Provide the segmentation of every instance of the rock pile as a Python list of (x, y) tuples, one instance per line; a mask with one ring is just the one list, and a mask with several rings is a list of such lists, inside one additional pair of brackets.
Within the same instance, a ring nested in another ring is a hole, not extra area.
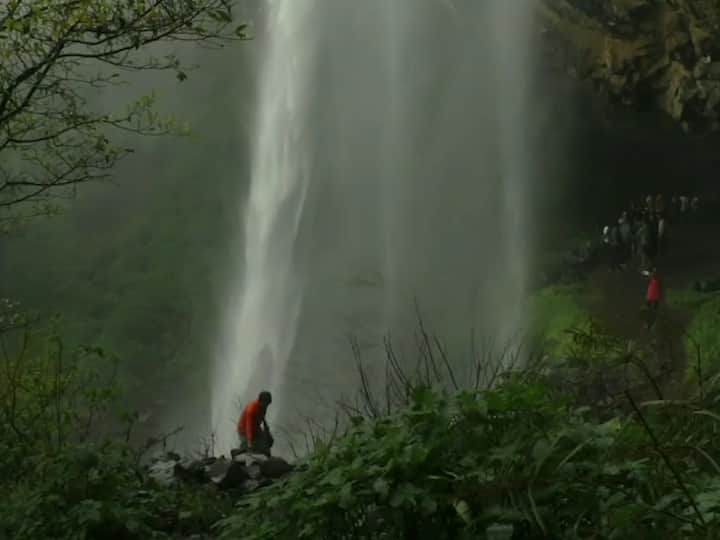
[(211, 484), (222, 490), (247, 493), (270, 484), (275, 480), (282, 478), (293, 471), (294, 467), (282, 458), (232, 451), (230, 460), (224, 456), (218, 457), (211, 457), (194, 460), (187, 460), (175, 453), (170, 452), (157, 457), (152, 462), (149, 467), (149, 475), (158, 482), (164, 485), (171, 485), (179, 482), (201, 484)]

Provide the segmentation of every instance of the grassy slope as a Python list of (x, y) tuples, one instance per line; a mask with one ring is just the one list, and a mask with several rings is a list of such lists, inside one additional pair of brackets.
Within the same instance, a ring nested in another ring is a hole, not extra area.
[(718, 371), (720, 364), (720, 292), (710, 293), (702, 293), (689, 289), (668, 290), (667, 301), (669, 305), (686, 310), (690, 315), (690, 319), (686, 329), (685, 348), (688, 359), (687, 375), (689, 379), (694, 380), (697, 374), (697, 364), (698, 352), (702, 362), (701, 369), (707, 374)]
[(552, 357), (562, 356), (566, 352), (571, 339), (568, 330), (586, 323), (590, 317), (590, 312), (583, 307), (583, 299), (592, 294), (579, 284), (571, 285), (556, 285), (543, 288), (533, 294), (530, 303), (530, 338), (533, 345), (542, 346), (546, 353)]

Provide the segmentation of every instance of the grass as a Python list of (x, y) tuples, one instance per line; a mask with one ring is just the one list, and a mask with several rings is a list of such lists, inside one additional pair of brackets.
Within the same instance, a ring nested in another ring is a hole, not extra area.
[(558, 358), (567, 353), (572, 341), (572, 337), (568, 331), (586, 324), (590, 319), (590, 313), (582, 306), (582, 300), (590, 293), (578, 284), (571, 285), (555, 285), (542, 288), (531, 296), (530, 303), (530, 337), (533, 345), (542, 347), (551, 358)]
[(670, 306), (690, 312), (691, 316), (686, 329), (685, 350), (688, 357), (687, 377), (689, 381), (697, 381), (697, 359), (699, 350), (703, 377), (717, 373), (720, 369), (720, 292), (704, 293), (689, 289), (668, 290), (667, 301)]

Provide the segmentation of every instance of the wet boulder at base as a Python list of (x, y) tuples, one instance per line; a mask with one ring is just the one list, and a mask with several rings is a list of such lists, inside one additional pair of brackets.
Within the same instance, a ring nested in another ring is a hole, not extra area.
[(156, 457), (148, 467), (148, 473), (154, 480), (164, 485), (171, 485), (177, 482), (202, 485), (211, 484), (224, 491), (250, 492), (268, 485), (292, 472), (295, 468), (284, 459), (277, 457), (270, 457), (260, 454), (250, 454), (231, 450), (232, 460), (222, 456), (218, 458), (213, 457), (191, 460), (182, 459), (178, 454), (167, 453)]
[(292, 472), (293, 468), (290, 464), (281, 458), (275, 457), (270, 457), (260, 463), (259, 468), (262, 477), (270, 479), (277, 479), (282, 477), (291, 472)]

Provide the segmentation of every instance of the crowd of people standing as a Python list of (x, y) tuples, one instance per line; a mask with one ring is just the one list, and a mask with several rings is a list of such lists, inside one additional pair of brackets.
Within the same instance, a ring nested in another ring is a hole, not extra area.
[(602, 233), (602, 243), (609, 256), (611, 270), (623, 270), (630, 265), (637, 264), (644, 275), (648, 275), (656, 263), (657, 257), (668, 248), (668, 234), (670, 225), (691, 221), (699, 215), (700, 207), (699, 197), (673, 196), (668, 203), (662, 193), (655, 196), (642, 196), (638, 202), (633, 201), (622, 212), (616, 223), (604, 227)]
[(701, 219), (699, 197), (673, 196), (668, 203), (662, 194), (654, 196), (642, 196), (638, 202), (631, 202), (621, 214), (616, 224), (604, 226), (602, 234), (602, 245), (609, 258), (611, 271), (615, 271), (638, 266), (642, 274), (648, 277), (646, 296), (646, 328), (652, 328), (657, 320), (658, 308), (662, 299), (662, 286), (656, 267), (657, 258), (668, 249), (668, 232), (677, 224), (696, 222)]

